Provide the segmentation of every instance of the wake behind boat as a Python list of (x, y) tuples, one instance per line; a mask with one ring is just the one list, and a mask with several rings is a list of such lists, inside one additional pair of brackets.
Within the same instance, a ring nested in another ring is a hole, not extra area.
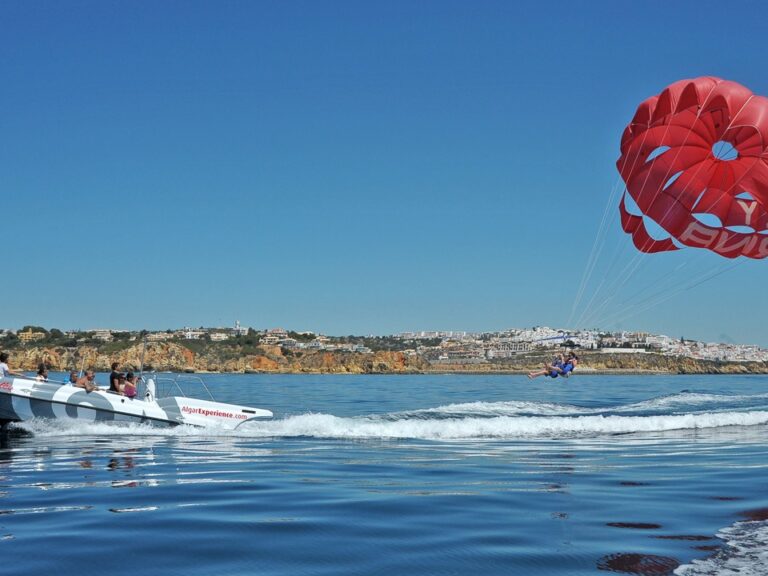
[[(213, 427), (231, 430), (250, 420), (271, 418), (273, 414), (269, 410), (219, 402), (186, 396), (177, 380), (170, 380), (170, 390), (180, 395), (157, 396), (155, 379), (148, 379), (141, 394), (131, 398), (101, 389), (90, 392), (75, 386), (20, 377), (7, 376), (0, 379), (0, 424), (29, 420), (33, 418), (65, 419), (95, 422), (138, 423), (156, 426), (167, 426), (188, 425), (200, 427)], [(200, 381), (206, 391), (207, 387)]]

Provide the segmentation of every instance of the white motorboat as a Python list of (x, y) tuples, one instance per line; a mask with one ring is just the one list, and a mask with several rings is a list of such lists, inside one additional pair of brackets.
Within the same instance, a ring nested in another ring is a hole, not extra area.
[[(271, 418), (273, 414), (269, 410), (219, 402), (186, 396), (177, 380), (169, 380), (169, 394), (158, 398), (156, 381), (150, 377), (139, 389), (139, 394), (132, 398), (101, 389), (90, 392), (75, 386), (20, 377), (7, 376), (0, 379), (0, 424), (29, 420), (33, 418), (66, 419), (96, 422), (137, 423), (159, 426), (190, 425), (200, 427), (213, 427), (232, 430), (249, 421)], [(204, 383), (200, 380), (204, 390), (211, 395)]]

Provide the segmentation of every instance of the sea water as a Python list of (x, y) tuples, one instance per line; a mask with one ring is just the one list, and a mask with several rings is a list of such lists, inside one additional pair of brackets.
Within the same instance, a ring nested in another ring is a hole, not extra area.
[(233, 431), (33, 421), (15, 428), (0, 448), (0, 575), (116, 575), (476, 575), (681, 574), (690, 575), (768, 575), (768, 376), (575, 376), (569, 379), (529, 379), (518, 376), (376, 376), (210, 375), (205, 380), (218, 400), (272, 409), (274, 420), (246, 424)]

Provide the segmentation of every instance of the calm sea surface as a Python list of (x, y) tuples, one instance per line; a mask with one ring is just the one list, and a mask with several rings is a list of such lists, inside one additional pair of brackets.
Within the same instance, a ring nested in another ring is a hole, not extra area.
[(514, 376), (318, 376), (215, 375), (205, 379), (218, 400), (269, 408), (276, 413), (273, 421), (247, 424), (234, 433), (178, 428), (168, 430), (81, 423), (32, 422), (13, 432), (0, 449), (0, 575), (115, 575), (469, 575), (688, 574), (768, 574), (768, 378), (753, 376), (618, 377), (578, 375), (568, 380), (530, 379)]

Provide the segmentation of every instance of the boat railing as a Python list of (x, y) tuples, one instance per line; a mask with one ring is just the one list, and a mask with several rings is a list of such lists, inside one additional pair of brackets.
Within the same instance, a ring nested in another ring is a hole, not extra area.
[(142, 376), (138, 389), (138, 398), (145, 398), (147, 391), (147, 382), (151, 379), (154, 381), (155, 387), (154, 397), (158, 398), (163, 398), (173, 396), (181, 396), (186, 397), (190, 396), (199, 398), (204, 396), (214, 401), (213, 395), (210, 390), (201, 377), (195, 375), (185, 374), (167, 374), (162, 375), (155, 373), (145, 373)]

